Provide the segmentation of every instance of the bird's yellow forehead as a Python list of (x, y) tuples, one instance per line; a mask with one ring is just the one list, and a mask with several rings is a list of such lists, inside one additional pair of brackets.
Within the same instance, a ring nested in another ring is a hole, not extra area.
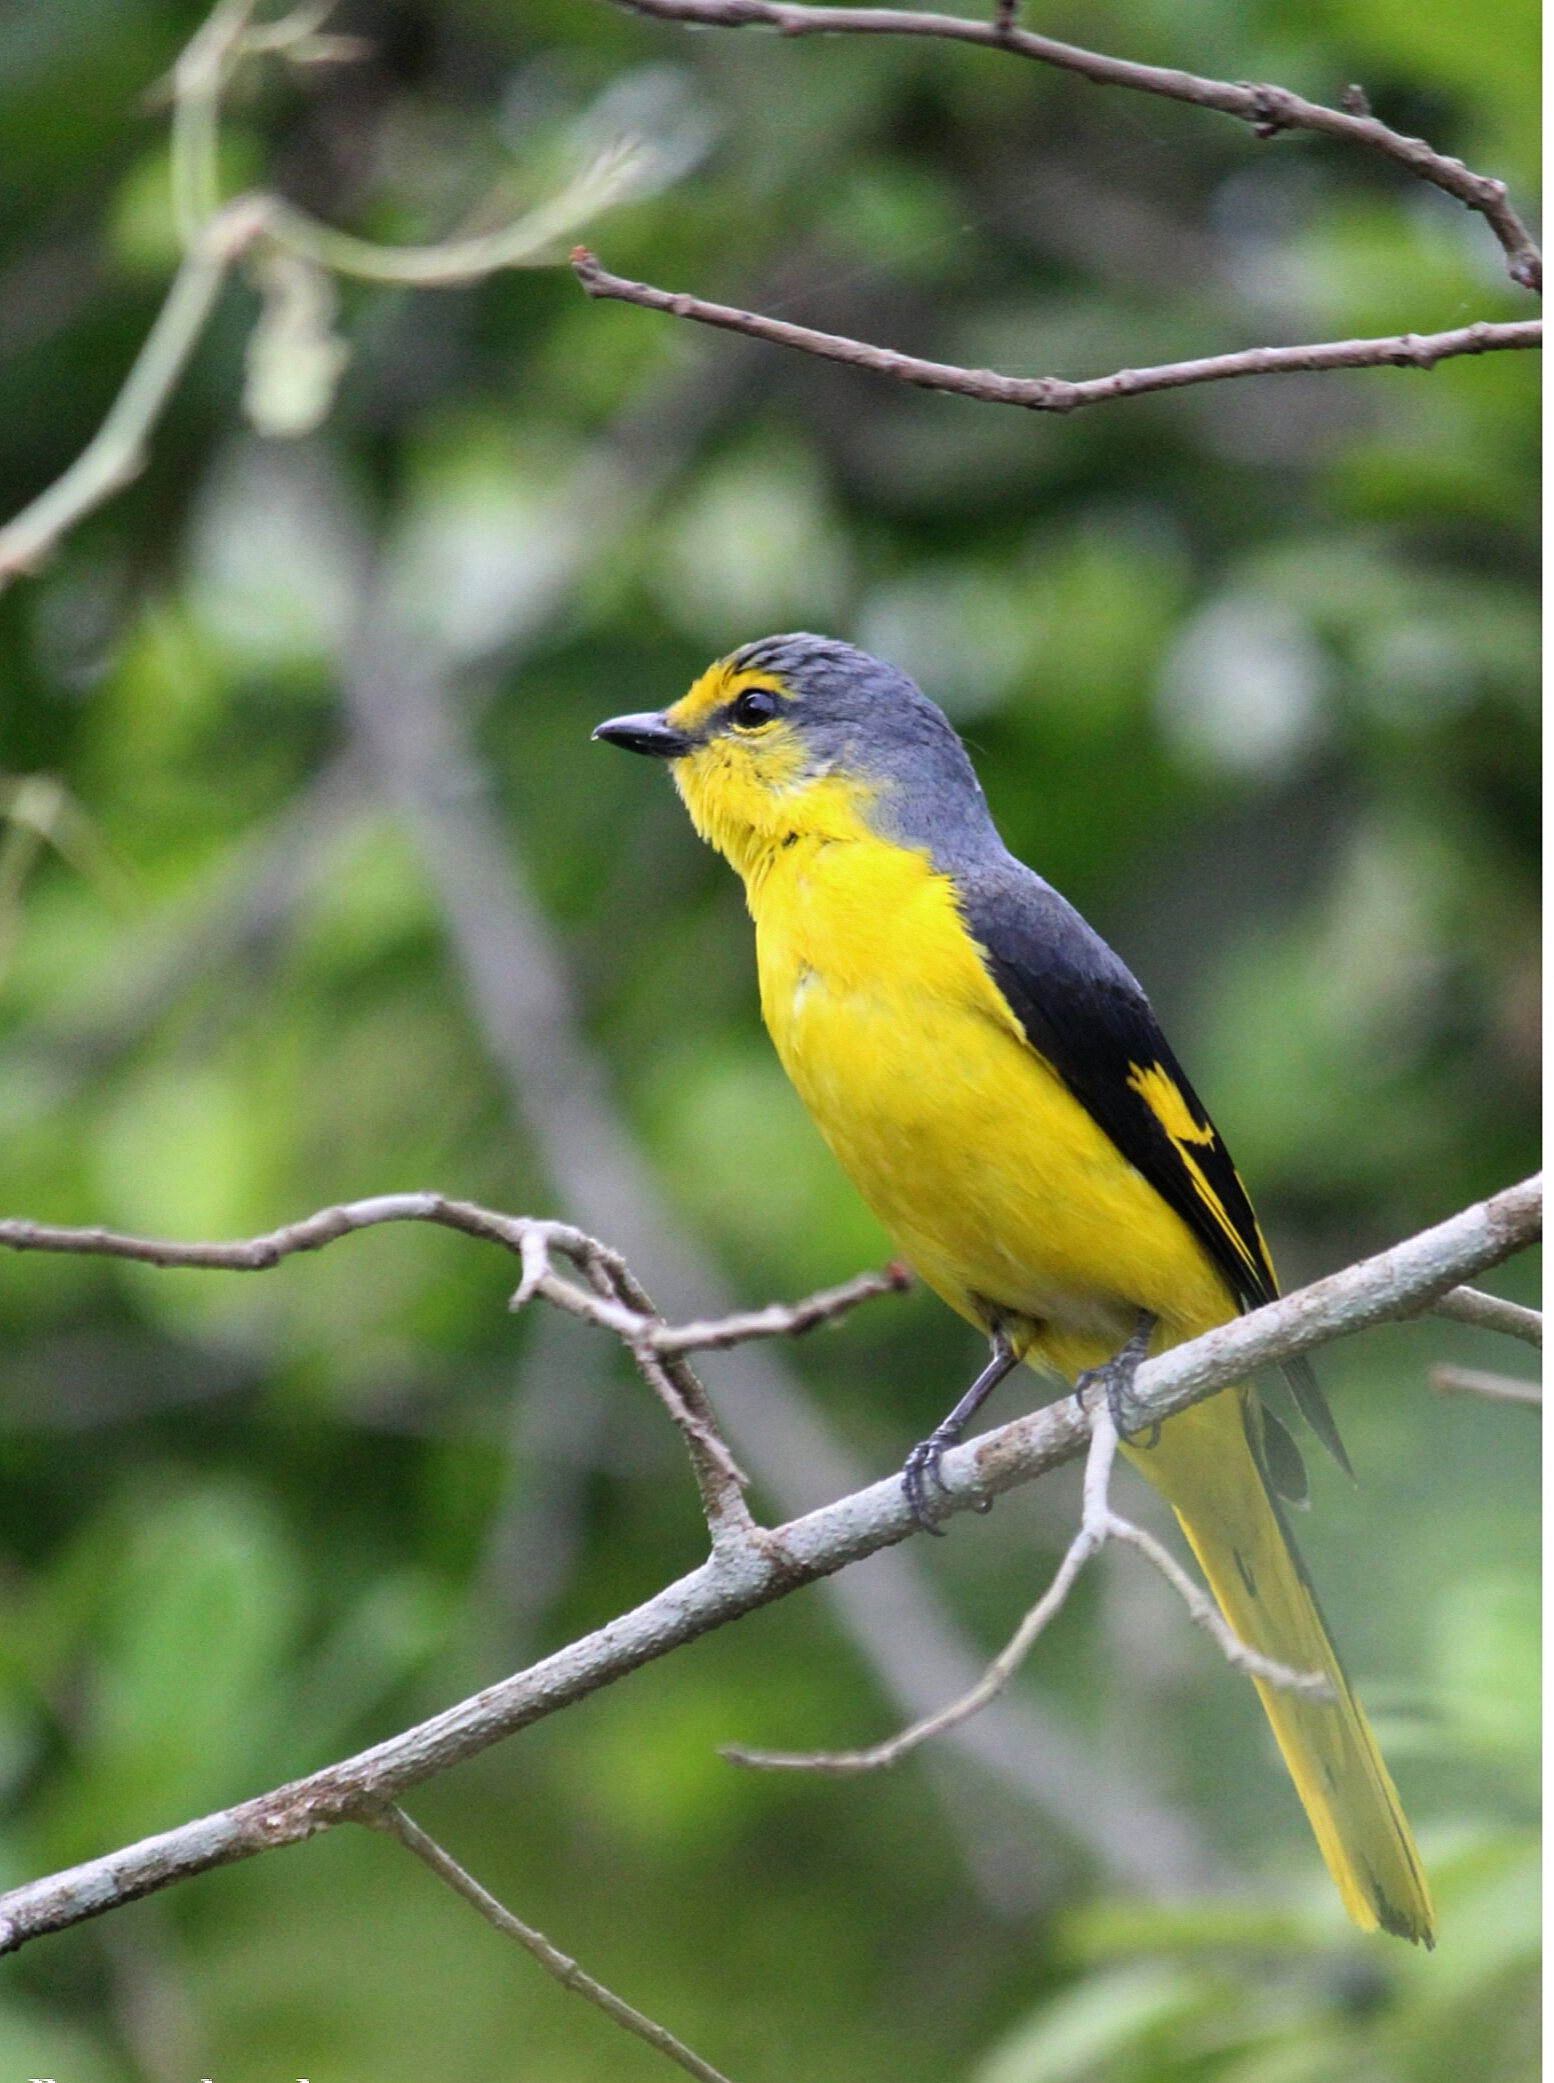
[(707, 669), (684, 696), (666, 711), (666, 719), (674, 728), (694, 734), (739, 693), (753, 687), (768, 688), (782, 695), (791, 692), (774, 673), (758, 669), (737, 669), (726, 660), (720, 660)]

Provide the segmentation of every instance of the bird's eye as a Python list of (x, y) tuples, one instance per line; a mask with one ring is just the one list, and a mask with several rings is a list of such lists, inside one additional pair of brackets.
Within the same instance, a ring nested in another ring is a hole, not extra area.
[(732, 721), (737, 728), (744, 730), (755, 730), (771, 721), (779, 714), (780, 706), (778, 699), (771, 691), (760, 688), (752, 688), (740, 695), (733, 704), (730, 712)]

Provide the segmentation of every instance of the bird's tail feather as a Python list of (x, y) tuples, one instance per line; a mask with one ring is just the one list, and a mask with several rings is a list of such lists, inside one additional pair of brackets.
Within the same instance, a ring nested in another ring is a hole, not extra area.
[(1129, 1456), (1172, 1505), (1226, 1619), (1243, 1642), (1291, 1669), (1326, 1673), (1337, 1696), (1330, 1702), (1254, 1680), (1324, 1858), (1355, 1924), (1433, 1945), (1436, 1915), (1411, 1832), (1373, 1734), (1329, 1638), (1314, 1593), (1251, 1438), (1259, 1416), (1248, 1392), (1226, 1391), (1168, 1421), (1153, 1448), (1128, 1448)]

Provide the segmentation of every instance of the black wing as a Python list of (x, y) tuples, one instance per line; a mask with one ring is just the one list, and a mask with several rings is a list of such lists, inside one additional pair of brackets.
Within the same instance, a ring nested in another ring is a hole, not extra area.
[[(962, 913), (994, 980), (1032, 1044), (1119, 1149), (1189, 1227), (1243, 1309), (1256, 1307), (1277, 1296), (1277, 1283), (1251, 1203), (1220, 1135), (1169, 1047), (1143, 991), (1124, 964), (1064, 898), (1012, 858), (997, 867), (978, 868), (956, 877)], [(1308, 1362), (1298, 1358), (1283, 1369), (1300, 1410), (1345, 1472), (1353, 1473), (1330, 1411)]]

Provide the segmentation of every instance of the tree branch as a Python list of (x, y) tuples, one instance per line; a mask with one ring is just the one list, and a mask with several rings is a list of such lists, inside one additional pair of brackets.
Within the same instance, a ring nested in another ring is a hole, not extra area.
[[(664, 1323), (618, 1253), (570, 1225), (532, 1217), (512, 1217), (432, 1192), (382, 1196), (335, 1206), (255, 1238), (219, 1243), (180, 1243), (91, 1229), (62, 1228), (13, 1219), (0, 1220), (0, 1245), (12, 1250), (117, 1257), (166, 1269), (260, 1271), (364, 1229), (399, 1221), (426, 1221), (497, 1243), (519, 1256), (525, 1271), (510, 1305), (519, 1310), (536, 1295), (620, 1337), (686, 1439), (714, 1539), (751, 1527), (740, 1493), (748, 1483), (722, 1437), (702, 1386), (685, 1362), (685, 1354), (779, 1336), (792, 1336), (837, 1319), (867, 1299), (906, 1289), (911, 1278), (899, 1264), (788, 1304), (675, 1326)], [(556, 1275), (550, 1261), (552, 1249), (572, 1259), (590, 1281), (586, 1288)]]
[(1469, 1287), (1457, 1287), (1435, 1302), (1433, 1314), (1515, 1337), (1532, 1346), (1542, 1349), (1542, 1313)]
[(146, 464), (146, 442), (200, 338), (230, 269), (264, 229), (266, 207), (262, 198), (240, 197), (211, 219), (189, 247), (160, 311), (114, 403), (96, 436), (66, 472), (0, 530), (0, 592), (14, 576), (33, 570), (72, 526), (134, 480)]
[(1543, 1400), (1541, 1385), (1518, 1378), (1442, 1364), (1430, 1370), (1430, 1385), (1439, 1394), (1468, 1394), (1492, 1401), (1510, 1402), (1540, 1408)]
[(1048, 1587), (1000, 1653), (989, 1664), (976, 1684), (959, 1698), (875, 1746), (847, 1752), (781, 1753), (728, 1745), (721, 1754), (732, 1763), (752, 1768), (798, 1770), (842, 1775), (891, 1767), (938, 1735), (949, 1732), (986, 1706), (1004, 1690), (1066, 1600), (1084, 1565), (1111, 1539), (1129, 1545), (1145, 1556), (1184, 1602), (1193, 1621), (1212, 1635), (1229, 1664), (1268, 1684), (1328, 1700), (1334, 1697), (1331, 1681), (1323, 1671), (1299, 1672), (1264, 1655), (1238, 1637), (1214, 1604), (1155, 1536), (1112, 1511), (1108, 1489), (1119, 1437), (1105, 1397), (1088, 1414), (1090, 1441), (1084, 1480), (1081, 1523)]
[[(42, 1933), (62, 1929), (189, 1876), (310, 1836), (382, 1804), (523, 1728), (732, 1619), (909, 1537), (918, 1527), (895, 1475), (773, 1531), (753, 1527), (744, 1539), (722, 1545), (699, 1568), (607, 1625), (417, 1726), (302, 1780), (0, 1896), (0, 1951), (13, 1950)], [(1536, 1241), (1541, 1234), (1541, 1178), (1532, 1178), (1462, 1212), (1436, 1227), (1143, 1364), (1132, 1392), (1142, 1423), (1162, 1419), (1266, 1366), (1363, 1328), (1427, 1311), (1447, 1291)], [(945, 1514), (976, 1508), (1087, 1450), (1091, 1437), (1088, 1417), (1066, 1398), (947, 1453), (942, 1468)]]
[(1093, 52), (1013, 25), (1012, 10), (1000, 6), (992, 21), (908, 10), (791, 4), (789, 0), (617, 0), (627, 9), (645, 16), (703, 26), (765, 26), (791, 37), (819, 34), (906, 35), (962, 41), (998, 49), (1075, 73), (1097, 84), (1126, 88), (1225, 113), (1246, 122), (1260, 139), (1298, 129), (1342, 138), (1381, 153), (1416, 177), (1438, 187), (1483, 217), (1504, 251), (1512, 279), (1529, 290), (1541, 290), (1541, 255), (1499, 180), (1478, 174), (1419, 139), (1394, 131), (1362, 106), (1330, 108), (1273, 85), (1222, 81)]
[(1429, 369), (1448, 358), (1541, 346), (1541, 321), (1484, 322), (1429, 335), (1410, 334), (1291, 346), (1264, 346), (1078, 381), (1054, 377), (1022, 378), (925, 360), (872, 344), (613, 275), (581, 245), (572, 252), (573, 271), (590, 298), (622, 301), (793, 348), (920, 387), (1062, 416), (1082, 407), (1115, 399), (1249, 376), (1389, 366)]
[(518, 1942), (559, 1984), (591, 2003), (622, 2028), (645, 2041), (702, 2083), (729, 2083), (725, 2076), (655, 2021), (613, 1993), (552, 1944), (541, 1932), (519, 1919), (467, 1872), (442, 1846), (393, 1803), (363, 1814), (361, 1820), (392, 1835), (477, 1910), (495, 1929)]
[[(252, 192), (219, 206), (219, 124), (221, 95), (247, 54), (277, 50), (304, 64), (356, 54), (346, 39), (313, 37), (307, 8), (282, 21), (250, 29), (255, 0), (220, 0), (177, 60), (173, 75), (172, 188), (183, 258), (163, 306), (101, 428), (72, 466), (0, 530), (0, 592), (17, 575), (32, 571), (75, 524), (133, 481), (146, 465), (148, 440), (199, 342), (232, 266), (255, 248), (358, 279), (433, 287), (456, 287), (508, 268), (552, 264), (559, 243), (631, 189), (644, 163), (640, 141), (624, 137), (607, 146), (562, 188), (510, 223), (482, 236), (413, 247), (384, 246), (337, 231), (271, 194)], [(307, 431), (301, 422), (284, 431)]]

